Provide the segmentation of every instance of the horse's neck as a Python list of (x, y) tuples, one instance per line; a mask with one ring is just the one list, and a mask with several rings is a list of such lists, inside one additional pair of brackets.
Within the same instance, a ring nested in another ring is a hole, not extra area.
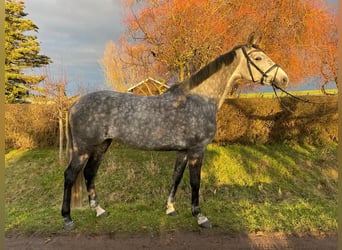
[(224, 101), (228, 93), (229, 93), (234, 82), (238, 77), (235, 73), (235, 71), (239, 63), (238, 57), (236, 58), (228, 65), (221, 66), (223, 67), (200, 84), (194, 88), (190, 90), (191, 93), (200, 95), (213, 100), (217, 103), (217, 107), (220, 108)]

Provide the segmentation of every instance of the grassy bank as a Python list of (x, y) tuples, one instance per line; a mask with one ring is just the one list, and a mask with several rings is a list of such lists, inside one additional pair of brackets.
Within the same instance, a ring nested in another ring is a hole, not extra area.
[[(327, 146), (293, 145), (263, 145), (245, 146), (233, 145), (222, 147), (211, 145), (207, 149), (202, 172), (201, 200), (202, 210), (214, 224), (213, 230), (224, 232), (254, 232), (317, 233), (328, 233), (337, 230), (337, 144)], [(165, 216), (165, 203), (171, 181), (175, 152), (150, 152), (112, 146), (99, 170), (97, 181), (97, 192), (101, 204), (110, 214), (105, 218), (96, 218), (88, 208), (86, 195), (84, 195), (84, 209), (71, 210), (77, 227), (76, 232), (108, 233), (115, 232), (125, 233), (140, 232), (156, 233), (173, 230), (199, 230), (190, 212), (190, 192), (188, 171), (187, 170), (176, 197), (176, 208), (181, 215), (174, 217)], [(6, 156), (5, 180), (6, 188), (5, 204), (6, 208), (5, 229), (7, 233), (62, 233), (62, 221), (60, 210), (62, 195), (64, 165), (59, 165), (57, 160), (58, 150), (53, 148), (45, 148), (26, 151), (11, 151)]]

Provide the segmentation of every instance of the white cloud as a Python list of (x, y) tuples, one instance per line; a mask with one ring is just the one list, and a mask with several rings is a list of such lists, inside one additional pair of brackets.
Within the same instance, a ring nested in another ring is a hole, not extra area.
[(123, 31), (121, 1), (119, 0), (84, 0), (80, 1), (72, 0), (25, 0), (25, 10), (28, 14), (27, 18), (31, 19), (39, 28), (38, 38), (41, 42), (41, 52), (51, 58), (59, 68), (62, 63), (68, 74), (74, 74), (79, 76), (80, 81), (97, 84), (103, 81), (103, 75), (98, 63), (103, 54), (106, 43), (110, 40), (116, 40)]

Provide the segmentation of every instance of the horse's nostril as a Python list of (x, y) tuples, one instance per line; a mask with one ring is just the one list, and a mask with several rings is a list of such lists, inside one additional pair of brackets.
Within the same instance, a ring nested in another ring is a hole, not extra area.
[(288, 83), (288, 79), (289, 78), (285, 77), (282, 79), (282, 84), (285, 85), (289, 84)]

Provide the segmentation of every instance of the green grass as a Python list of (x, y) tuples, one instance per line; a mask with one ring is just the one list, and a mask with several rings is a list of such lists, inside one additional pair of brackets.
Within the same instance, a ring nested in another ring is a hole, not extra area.
[[(259, 231), (268, 232), (279, 232), (300, 234), (307, 233), (328, 233), (337, 231), (337, 144), (317, 147), (308, 145), (256, 145), (250, 146), (232, 145), (224, 147), (213, 145), (208, 146), (203, 165), (200, 198), (202, 210), (214, 224), (213, 231), (246, 233)], [(190, 198), (189, 175), (187, 170), (176, 195), (176, 208), (181, 215), (174, 217), (165, 216), (165, 203), (171, 182), (175, 152), (158, 152), (140, 151), (118, 146), (112, 146), (99, 170), (97, 180), (97, 193), (101, 204), (110, 214), (105, 218), (96, 218), (93, 212), (88, 208), (86, 194), (83, 201), (84, 209), (72, 209), (72, 215), (77, 226), (74, 232), (103, 233), (135, 233), (139, 232), (158, 233), (163, 231), (186, 230), (200, 230), (190, 212)], [(5, 173), (6, 191), (5, 204), (6, 210), (5, 227), (6, 233), (63, 233), (60, 212), (63, 188), (63, 173), (65, 166), (58, 165), (58, 149), (50, 148), (29, 150), (15, 150), (6, 154), (6, 164)]]

